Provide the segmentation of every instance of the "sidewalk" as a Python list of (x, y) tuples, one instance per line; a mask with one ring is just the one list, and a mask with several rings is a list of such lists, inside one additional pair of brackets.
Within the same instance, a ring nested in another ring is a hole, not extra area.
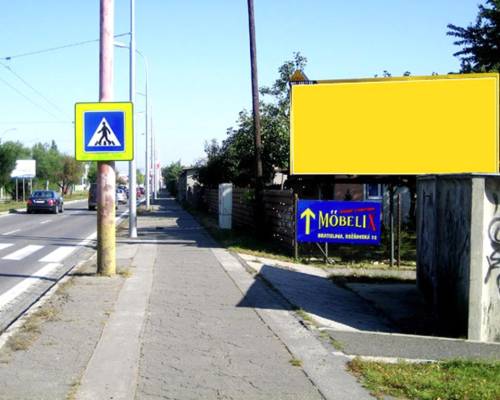
[[(344, 368), (346, 363), (354, 354), (394, 357), (393, 352), (413, 352), (415, 359), (427, 358), (419, 337), (393, 334), (394, 322), (364, 297), (366, 290), (336, 286), (320, 272), (296, 265), (284, 265), (251, 257), (240, 258), (217, 246), (199, 225), (171, 199), (161, 199), (153, 211), (138, 217), (139, 237), (133, 240), (126, 238), (124, 227), (119, 230), (117, 251), (119, 275), (113, 278), (95, 277), (95, 261), (91, 260), (74, 273), (72, 278), (58, 287), (48, 301), (24, 319), (0, 351), (0, 399), (280, 399), (367, 399), (371, 397)], [(446, 341), (454, 344), (447, 351), (451, 355), (490, 351), (490, 356), (499, 358), (500, 345), (473, 344), (463, 341)], [(337, 342), (326, 341), (323, 330), (329, 333)], [(440, 342), (434, 342), (434, 347), (448, 348)], [(332, 346), (339, 342), (341, 349)]]

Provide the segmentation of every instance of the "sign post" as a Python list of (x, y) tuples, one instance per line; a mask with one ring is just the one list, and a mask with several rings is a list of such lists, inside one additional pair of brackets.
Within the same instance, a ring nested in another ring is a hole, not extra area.
[(134, 156), (133, 151), (133, 108), (132, 103), (112, 103), (113, 93), (114, 0), (100, 0), (100, 44), (99, 97), (100, 103), (76, 103), (75, 108), (75, 158), (79, 161), (98, 161), (97, 191), (97, 270), (99, 274), (110, 276), (116, 274), (115, 181), (114, 160), (132, 160)]

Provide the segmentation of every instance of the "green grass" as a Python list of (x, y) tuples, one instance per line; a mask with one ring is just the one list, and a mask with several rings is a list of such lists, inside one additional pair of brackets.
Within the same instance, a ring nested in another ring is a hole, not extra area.
[(434, 363), (414, 364), (402, 362), (391, 364), (363, 361), (355, 359), (348, 364), (349, 370), (357, 376), (368, 390), (379, 398), (388, 395), (400, 398), (429, 400), (433, 399), (472, 400), (500, 400), (500, 362), (487, 362), (458, 360)]
[[(201, 224), (220, 245), (233, 251), (254, 256), (270, 258), (288, 262), (297, 262), (321, 268), (349, 267), (354, 268), (388, 269), (390, 264), (382, 262), (387, 258), (389, 239), (384, 236), (382, 246), (330, 246), (330, 258), (335, 260), (335, 264), (326, 264), (319, 254), (316, 246), (312, 244), (301, 245), (300, 251), (301, 255), (298, 260), (291, 256), (291, 250), (286, 250), (270, 240), (264, 241), (258, 239), (250, 232), (236, 229), (230, 230), (222, 230), (218, 228), (217, 221), (215, 217), (205, 212), (195, 209), (184, 203), (184, 208)], [(416, 241), (414, 233), (403, 233), (402, 238), (402, 269), (415, 269), (416, 251)]]

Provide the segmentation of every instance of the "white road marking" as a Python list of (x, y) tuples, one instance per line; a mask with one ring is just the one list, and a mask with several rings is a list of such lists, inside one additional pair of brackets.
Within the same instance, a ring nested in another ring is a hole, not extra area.
[(43, 248), (45, 246), (39, 245), (29, 245), (8, 255), (3, 257), (2, 259), (7, 260), (20, 260), (39, 250)]
[(58, 248), (39, 260), (39, 262), (47, 262), (56, 263), (60, 262), (65, 258), (71, 254), (77, 247), (75, 246), (64, 246)]
[(17, 229), (12, 231), (11, 231), (1, 234), (4, 236), (6, 236), (20, 231), (22, 229)]
[(0, 243), (0, 250), (13, 246), (13, 244), (11, 243)]
[(45, 224), (52, 221), (50, 218), (49, 220), (45, 220), (40, 222), (40, 224)]
[(23, 281), (19, 283), (1, 295), (0, 296), (0, 309), (4, 308), (4, 307), (18, 296), (24, 292), (28, 289), (33, 285), (37, 283), (39, 277), (42, 278), (48, 277), (60, 264), (54, 263), (49, 263), (37, 271), (28, 278), (23, 279)]

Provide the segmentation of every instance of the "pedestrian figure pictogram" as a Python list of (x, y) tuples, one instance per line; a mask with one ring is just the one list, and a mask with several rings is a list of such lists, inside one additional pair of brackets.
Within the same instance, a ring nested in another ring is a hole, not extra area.
[(104, 117), (102, 119), (94, 133), (91, 138), (87, 146), (88, 147), (102, 147), (117, 146), (121, 146), (121, 144), (108, 122)]
[(108, 138), (108, 135), (110, 131), (106, 124), (104, 119), (102, 125), (103, 126), (102, 129), (97, 133), (102, 133), (101, 139), (99, 140), (98, 145), (102, 145), (103, 144), (102, 142), (104, 141), (104, 145), (114, 145), (114, 142)]

